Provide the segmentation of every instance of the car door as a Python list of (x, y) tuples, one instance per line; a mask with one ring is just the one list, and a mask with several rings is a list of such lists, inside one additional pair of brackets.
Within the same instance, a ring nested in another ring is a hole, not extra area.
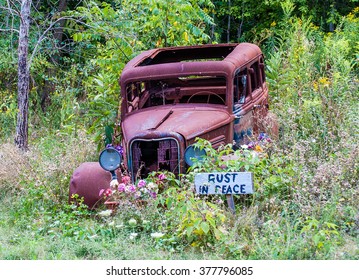
[(258, 135), (263, 132), (266, 132), (262, 124), (266, 116), (268, 109), (268, 90), (266, 86), (265, 80), (263, 59), (261, 56), (260, 59), (251, 64), (248, 70), (249, 74), (251, 92), (252, 102), (252, 118), (253, 134)]
[(234, 138), (235, 146), (239, 147), (241, 145), (245, 144), (249, 142), (252, 136), (253, 132), (253, 113), (252, 98), (250, 90), (250, 81), (249, 72), (247, 68), (237, 70), (234, 78), (233, 111), (235, 118), (233, 132), (234, 130)]

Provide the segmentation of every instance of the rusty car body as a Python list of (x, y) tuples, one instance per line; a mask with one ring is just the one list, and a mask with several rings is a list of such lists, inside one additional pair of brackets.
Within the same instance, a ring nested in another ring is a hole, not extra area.
[[(216, 148), (223, 144), (231, 143), (235, 146), (242, 145), (261, 132), (276, 134), (276, 127), (268, 119), (268, 89), (265, 75), (263, 54), (258, 46), (248, 43), (224, 44), (164, 48), (145, 51), (134, 58), (124, 68), (120, 80), (122, 98), (120, 114), (121, 134), (121, 144), (123, 148), (123, 162), (131, 175), (145, 177), (150, 171), (167, 170), (176, 174), (185, 173), (188, 167), (185, 158), (186, 151), (194, 144), (197, 137), (206, 139)], [(104, 187), (99, 185), (104, 175), (100, 166), (93, 163), (86, 163), (76, 170), (71, 180), (70, 195), (76, 193), (84, 197), (87, 204), (92, 206), (98, 198), (98, 190)], [(87, 176), (92, 176), (91, 182), (87, 179), (81, 180)]]

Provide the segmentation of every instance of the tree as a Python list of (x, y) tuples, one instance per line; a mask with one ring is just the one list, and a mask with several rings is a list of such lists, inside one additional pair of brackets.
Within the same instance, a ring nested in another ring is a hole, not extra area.
[(29, 36), (30, 18), (30, 14), (31, 0), (21, 0), (20, 21), (19, 41), (18, 50), (18, 109), (16, 130), (15, 141), (16, 146), (22, 150), (28, 150), (28, 111), (29, 89), (29, 73), (28, 52)]

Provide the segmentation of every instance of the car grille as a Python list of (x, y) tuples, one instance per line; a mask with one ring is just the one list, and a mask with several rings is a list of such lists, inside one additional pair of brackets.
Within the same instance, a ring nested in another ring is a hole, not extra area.
[(133, 142), (131, 146), (132, 166), (132, 172), (135, 177), (146, 177), (149, 173), (153, 171), (157, 171), (166, 170), (178, 175), (179, 171), (179, 150), (178, 145), (176, 140), (172, 139), (162, 139), (158, 140), (137, 140)]

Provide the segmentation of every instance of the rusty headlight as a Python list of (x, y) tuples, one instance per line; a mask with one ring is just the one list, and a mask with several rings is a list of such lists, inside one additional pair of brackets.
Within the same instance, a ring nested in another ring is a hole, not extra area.
[(192, 145), (191, 145), (186, 148), (184, 155), (185, 163), (186, 161), (187, 165), (192, 166), (194, 163), (193, 159), (195, 159), (195, 161), (202, 161), (203, 159), (206, 155), (206, 151), (203, 149), (198, 148)]
[(107, 171), (110, 171), (112, 175), (113, 174), (115, 170), (119, 168), (121, 163), (121, 156), (120, 152), (113, 148), (109, 147), (102, 151), (99, 157), (99, 163), (102, 168)]

